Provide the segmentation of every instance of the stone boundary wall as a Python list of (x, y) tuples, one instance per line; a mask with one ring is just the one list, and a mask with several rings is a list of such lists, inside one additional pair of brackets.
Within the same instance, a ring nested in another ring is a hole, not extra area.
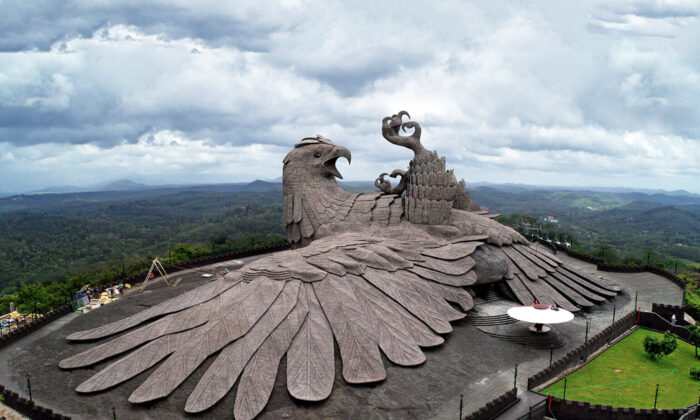
[(504, 412), (516, 403), (519, 399), (517, 396), (517, 388), (513, 388), (505, 393), (490, 401), (480, 408), (463, 418), (463, 420), (488, 420), (496, 418), (500, 414)]
[[(207, 257), (203, 257), (187, 261), (178, 265), (164, 264), (165, 269), (170, 273), (224, 261), (290, 249), (288, 244), (262, 247), (219, 254)], [(50, 409), (38, 406), (14, 392), (7, 389), (0, 383), (0, 393), (4, 399), (3, 403), (29, 417), (38, 420), (65, 420), (70, 418), (54, 412)], [(41, 318), (23, 325), (5, 334), (0, 337), (0, 348), (10, 344), (61, 317), (72, 312), (71, 304), (65, 304), (44, 314)], [(147, 270), (137, 274), (119, 279), (107, 284), (101, 284), (102, 287), (110, 287), (118, 284), (144, 280)]]
[(565, 252), (569, 256), (589, 263), (599, 265), (603, 261), (593, 256), (576, 251), (560, 247), (556, 247), (560, 250)]
[(54, 412), (50, 409), (35, 405), (35, 403), (20, 396), (15, 392), (8, 390), (2, 385), (0, 385), (0, 393), (3, 397), (2, 403), (25, 415), (34, 420), (69, 420), (71, 418)]
[(546, 383), (578, 365), (581, 360), (585, 360), (591, 354), (604, 347), (610, 341), (614, 340), (634, 326), (637, 320), (637, 311), (632, 311), (618, 320), (613, 324), (607, 327), (584, 343), (569, 352), (561, 358), (552, 363), (552, 365), (545, 368), (528, 379), (527, 389), (531, 390)]
[(700, 415), (699, 408), (700, 410), (700, 404), (696, 404), (696, 405), (690, 407), (688, 411), (682, 416), (677, 420), (693, 420), (699, 417)]
[(612, 420), (612, 419), (619, 420), (676, 420), (692, 408), (664, 409), (659, 410), (615, 407), (607, 405), (593, 404), (586, 402), (565, 400), (555, 397), (551, 397), (551, 413), (552, 411), (558, 420), (587, 420), (591, 419)]
[[(285, 244), (280, 246), (272, 246), (256, 248), (220, 254), (208, 257), (204, 257), (192, 260), (177, 266), (166, 264), (164, 266), (169, 273), (173, 273), (182, 270), (238, 258), (243, 258), (261, 254), (289, 249), (289, 245)], [(53, 310), (46, 313), (40, 318), (34, 321), (24, 324), (0, 337), (0, 348), (13, 342), (42, 327), (52, 321), (71, 312), (72, 308), (70, 304), (64, 304)], [(110, 287), (122, 283), (141, 280), (145, 278), (147, 271), (120, 279), (112, 283), (100, 285), (103, 287)]]
[[(659, 410), (616, 407), (579, 401), (565, 400), (551, 396), (551, 411), (560, 420), (610, 419), (635, 420), (675, 420), (684, 414), (696, 409), (696, 405), (684, 408)], [(656, 313), (652, 312), (641, 312), (633, 311), (615, 323), (610, 339), (616, 338), (636, 323), (641, 327), (659, 332), (670, 331), (683, 340), (687, 341), (690, 335), (689, 331), (679, 325), (672, 325)], [(560, 375), (570, 368), (577, 365), (581, 355), (586, 356), (584, 347), (606, 332), (607, 328), (583, 345), (568, 353), (549, 367), (542, 370), (528, 379), (528, 389), (541, 385)], [(597, 348), (602, 348), (606, 341), (604, 336), (602, 342)], [(674, 307), (671, 305), (657, 305), (659, 306)], [(620, 330), (625, 325), (626, 329)]]
[(66, 304), (46, 313), (40, 318), (22, 325), (11, 331), (2, 335), (0, 338), (0, 348), (12, 343), (21, 338), (51, 322), (71, 312), (72, 309), (70, 304)]
[(683, 326), (690, 324), (684, 320), (685, 311), (683, 307), (676, 305), (662, 304), (652, 303), (652, 312), (657, 314), (661, 317), (670, 322), (672, 315), (676, 315), (677, 325)]
[(592, 264), (596, 264), (598, 270), (602, 271), (628, 273), (645, 272), (650, 272), (666, 278), (673, 282), (680, 287), (685, 290), (686, 281), (676, 275), (667, 269), (651, 265), (630, 266), (605, 264), (605, 261), (597, 257), (593, 256), (569, 249), (563, 245), (551, 243), (538, 238), (532, 238), (545, 245), (561, 251), (574, 258), (579, 259)]
[(669, 330), (679, 338), (687, 342), (691, 335), (690, 331), (679, 325), (671, 325), (668, 321), (657, 314), (652, 312), (640, 312), (639, 317), (639, 325), (647, 329), (656, 331), (662, 333)]
[(668, 279), (684, 290), (687, 282), (670, 271), (666, 269), (650, 265), (634, 266), (610, 265), (599, 261), (597, 264), (597, 270), (603, 271), (627, 273), (640, 272), (650, 272), (659, 275)]

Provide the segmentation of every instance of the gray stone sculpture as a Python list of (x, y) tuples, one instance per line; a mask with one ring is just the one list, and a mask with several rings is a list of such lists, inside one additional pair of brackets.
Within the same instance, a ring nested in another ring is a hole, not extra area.
[[(345, 192), (335, 180), (341, 177), (334, 164), (340, 156), (350, 161), (350, 151), (321, 136), (302, 139), (284, 159), (284, 220), (293, 249), (268, 256), (212, 282), (115, 323), (69, 335), (69, 341), (97, 340), (126, 331), (116, 338), (59, 362), (62, 369), (84, 368), (130, 351), (78, 386), (76, 391), (88, 394), (117, 385), (163, 361), (131, 395), (129, 402), (141, 403), (168, 396), (212, 354), (219, 352), (185, 403), (185, 412), (202, 412), (224, 397), (238, 381), (234, 412), (236, 419), (250, 419), (262, 411), (271, 395), (281, 357), (287, 355), (286, 383), (291, 396), (303, 401), (321, 401), (330, 395), (334, 379), (334, 339), (339, 347), (344, 381), (355, 384), (382, 381), (386, 375), (380, 351), (393, 363), (403, 366), (419, 365), (427, 360), (421, 348), (443, 344), (441, 335), (453, 331), (450, 322), (466, 316), (447, 302), (454, 303), (465, 312), (474, 306), (469, 286), (493, 281), (508, 297), (529, 305), (534, 299), (575, 311), (616, 295), (620, 289), (566, 267), (554, 255), (535, 251), (521, 235), (486, 216), (469, 212), (469, 199), (463, 182), (457, 182), (452, 171), (445, 170), (445, 159), (423, 148), (420, 142), (421, 127), (415, 122), (400, 122), (406, 111), (384, 119), (382, 133), (390, 142), (410, 148), (416, 153), (407, 171), (396, 171), (391, 175), (403, 177), (394, 189), (380, 176), (377, 183), (382, 192), (367, 194)], [(399, 128), (414, 128), (412, 136), (399, 136)]]

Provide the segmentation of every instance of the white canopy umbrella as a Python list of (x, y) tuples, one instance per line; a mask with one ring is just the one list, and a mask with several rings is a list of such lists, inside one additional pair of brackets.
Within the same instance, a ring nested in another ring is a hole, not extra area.
[(507, 312), (508, 316), (514, 319), (535, 324), (530, 330), (537, 333), (545, 333), (551, 330), (547, 327), (542, 324), (555, 324), (569, 322), (575, 317), (571, 312), (560, 308), (553, 309), (545, 305), (538, 305), (538, 307), (532, 306), (523, 306), (510, 308)]

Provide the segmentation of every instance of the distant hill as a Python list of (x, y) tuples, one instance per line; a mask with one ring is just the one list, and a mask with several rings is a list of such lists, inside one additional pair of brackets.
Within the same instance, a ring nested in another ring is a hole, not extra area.
[(88, 187), (80, 187), (69, 185), (63, 186), (53, 186), (37, 190), (33, 190), (25, 194), (62, 194), (78, 192), (85, 192), (89, 191), (94, 190), (94, 188)]
[(112, 182), (105, 185), (98, 190), (103, 191), (141, 191), (154, 188), (145, 184), (135, 182), (127, 179), (123, 179)]
[[(102, 264), (155, 255), (181, 242), (207, 244), (215, 238), (226, 237), (239, 238), (244, 234), (266, 235), (271, 232), (283, 235), (282, 214), (282, 183), (259, 180), (253, 182), (186, 186), (150, 186), (131, 181), (121, 181), (102, 186), (103, 191), (17, 195), (0, 198), (0, 287), (7, 282), (63, 278), (66, 274)], [(572, 235), (578, 247), (593, 252), (602, 245), (612, 247), (621, 260), (629, 256), (641, 259), (652, 249), (668, 261), (686, 260), (700, 262), (700, 201), (696, 195), (680, 193), (605, 192), (564, 189), (535, 189), (515, 188), (509, 191), (491, 186), (469, 186), (472, 198), (477, 203), (505, 216), (514, 225), (520, 222), (520, 214), (537, 217), (549, 233)], [(373, 182), (342, 181), (340, 185), (349, 192), (376, 192)], [(545, 216), (553, 216), (559, 223), (544, 223)]]
[(523, 189), (509, 190), (500, 189), (492, 186), (479, 186), (470, 189), (472, 199), (481, 205), (505, 214), (516, 213), (530, 213), (534, 216), (555, 215), (562, 216), (589, 211), (600, 211), (622, 206), (635, 202), (646, 202), (658, 205), (673, 205), (677, 206), (690, 205), (700, 205), (700, 196), (692, 194), (688, 195), (650, 194), (635, 192), (614, 193), (610, 192), (558, 189), (552, 190), (543, 189), (535, 190), (527, 190)]
[(627, 187), (583, 187), (561, 186), (534, 185), (514, 183), (510, 183), (498, 184), (486, 182), (477, 182), (473, 183), (467, 183), (467, 190), (482, 187), (486, 187), (498, 190), (512, 192), (520, 192), (536, 190), (543, 191), (570, 191), (583, 192), (606, 193), (620, 194), (625, 193), (638, 193), (644, 195), (660, 195), (681, 197), (682, 196), (700, 199), (700, 194), (696, 194), (683, 190), (678, 190), (668, 191), (660, 189), (629, 188)]
[(260, 180), (256, 180), (248, 184), (240, 186), (240, 192), (282, 192), (282, 182), (272, 182)]
[(186, 192), (252, 193), (278, 193), (281, 201), (282, 184), (258, 180), (250, 183), (238, 183), (182, 186), (150, 186), (127, 180), (121, 180), (106, 185), (97, 191), (61, 193), (28, 194), (12, 195), (0, 198), (0, 214), (16, 211), (46, 211), (71, 214), (75, 212), (86, 213), (89, 208), (100, 207), (101, 203), (116, 202), (123, 202), (142, 199), (156, 199), (163, 196)]

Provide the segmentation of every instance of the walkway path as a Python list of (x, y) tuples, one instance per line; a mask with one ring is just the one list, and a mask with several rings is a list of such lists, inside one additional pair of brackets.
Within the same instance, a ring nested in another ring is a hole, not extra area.
[[(468, 414), (513, 386), (513, 366), (519, 364), (519, 390), (525, 390), (527, 378), (549, 364), (549, 351), (529, 348), (489, 337), (464, 320), (453, 324), (454, 331), (446, 337), (445, 344), (425, 351), (427, 362), (415, 368), (398, 367), (385, 360), (387, 380), (373, 386), (350, 386), (342, 380), (340, 357), (336, 354), (336, 380), (329, 400), (316, 404), (303, 404), (289, 398), (285, 381), (286, 361), (282, 361), (272, 397), (260, 419), (294, 418), (328, 418), (389, 419), (432, 418), (453, 420), (458, 417), (460, 394), (464, 394), (464, 413)], [(95, 373), (96, 369), (61, 371), (57, 366), (58, 361), (85, 349), (86, 345), (68, 344), (64, 337), (71, 332), (99, 325), (130, 315), (211, 280), (200, 276), (202, 271), (216, 273), (227, 266), (226, 262), (175, 274), (184, 278), (177, 288), (166, 287), (161, 281), (152, 281), (144, 293), (133, 292), (115, 302), (84, 315), (69, 315), (30, 335), (0, 350), (0, 382), (26, 396), (26, 373), (32, 374), (32, 394), (38, 403), (75, 418), (111, 418), (111, 407), (116, 406), (117, 418), (164, 419), (185, 418), (184, 402), (211, 361), (207, 362), (168, 397), (145, 406), (128, 404), (128, 396), (147, 377), (149, 371), (115, 388), (89, 396), (80, 395), (72, 391), (78, 384)], [(555, 327), (568, 344), (554, 353), (555, 360), (584, 341), (586, 322), (591, 321), (591, 336), (612, 323), (613, 304), (618, 318), (633, 309), (635, 292), (638, 291), (642, 309), (649, 309), (651, 301), (678, 304), (683, 293), (676, 285), (662, 277), (646, 273), (634, 274), (598, 273), (593, 265), (559, 255), (567, 263), (594, 275), (603, 275), (624, 287), (625, 293), (617, 298), (575, 318), (573, 322)], [(235, 395), (231, 393), (210, 411), (199, 418), (231, 418)], [(263, 256), (244, 258), (245, 263)]]

